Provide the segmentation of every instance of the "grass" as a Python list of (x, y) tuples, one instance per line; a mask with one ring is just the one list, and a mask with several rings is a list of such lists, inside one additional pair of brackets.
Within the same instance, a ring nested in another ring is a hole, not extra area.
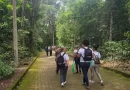
[(29, 90), (29, 87), (36, 81), (33, 81), (37, 79), (35, 79), (38, 72), (38, 68), (37, 63), (36, 61), (35, 64), (33, 64), (31, 68), (30, 68), (28, 72), (25, 76), (22, 81), (22, 84), (21, 82), (18, 90)]

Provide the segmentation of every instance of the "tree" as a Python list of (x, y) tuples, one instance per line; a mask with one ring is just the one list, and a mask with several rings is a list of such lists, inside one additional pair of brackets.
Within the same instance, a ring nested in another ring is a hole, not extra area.
[(18, 61), (18, 45), (17, 32), (17, 22), (16, 17), (17, 19), (16, 12), (16, 0), (12, 0), (13, 6), (13, 39), (14, 45), (13, 43), (14, 48), (14, 52), (15, 62), (15, 66), (17, 67), (19, 62)]

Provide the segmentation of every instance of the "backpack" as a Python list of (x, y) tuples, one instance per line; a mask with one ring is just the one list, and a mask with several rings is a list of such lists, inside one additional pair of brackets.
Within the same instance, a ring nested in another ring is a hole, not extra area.
[(94, 54), (96, 56), (94, 58), (95, 64), (100, 64), (100, 60), (99, 56)]
[(92, 59), (92, 51), (88, 48), (89, 49), (85, 49), (84, 54), (84, 58), (83, 56), (84, 61), (91, 61)]
[(76, 54), (77, 54), (76, 57), (79, 61), (80, 59), (81, 58), (77, 56), (79, 51), (79, 49)]
[(60, 55), (57, 56), (57, 63), (59, 67), (65, 67), (64, 58), (65, 52), (62, 56), (60, 52)]

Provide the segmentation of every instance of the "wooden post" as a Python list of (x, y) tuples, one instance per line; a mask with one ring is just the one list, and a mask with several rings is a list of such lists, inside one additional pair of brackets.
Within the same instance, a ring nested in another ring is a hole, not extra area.
[(14, 56), (15, 60), (14, 61), (15, 67), (18, 67), (18, 43), (17, 30), (17, 22), (16, 9), (16, 0), (12, 0), (13, 8), (13, 42)]

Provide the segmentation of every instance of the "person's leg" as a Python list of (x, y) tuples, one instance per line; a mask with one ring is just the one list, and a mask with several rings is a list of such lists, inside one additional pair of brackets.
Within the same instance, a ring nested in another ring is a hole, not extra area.
[(95, 70), (96, 73), (101, 82), (102, 84), (103, 82), (103, 81), (99, 72), (99, 65), (96, 65)]
[(78, 70), (81, 74), (81, 68), (80, 63), (80, 59), (77, 59)]
[(57, 75), (59, 71), (59, 67), (57, 61), (56, 63), (56, 71)]
[(85, 75), (85, 70), (86, 72), (84, 65), (85, 64), (81, 62), (80, 64), (83, 74), (83, 84), (86, 84)]
[(84, 76), (86, 83), (87, 88), (89, 85), (88, 75), (88, 71), (90, 66), (90, 63), (85, 63), (84, 70)]
[(48, 51), (46, 52), (47, 54), (48, 57)]
[(78, 68), (78, 72), (82, 73), (81, 72), (81, 67), (79, 61), (77, 64)]
[(76, 73), (78, 73), (78, 64), (76, 60), (75, 61), (76, 69)]
[(50, 51), (50, 56), (52, 56), (52, 51)]
[(67, 65), (64, 69), (64, 83), (66, 83), (66, 79), (68, 68), (68, 67)]
[(94, 66), (93, 66), (90, 68), (91, 72), (91, 81), (89, 82), (93, 83), (94, 77)]
[(56, 72), (57, 74), (57, 70), (58, 66), (56, 61)]
[(58, 64), (57, 69), (57, 71), (58, 73), (60, 68)]
[(81, 74), (81, 66), (79, 61), (79, 71)]
[(60, 68), (60, 83), (63, 83), (64, 81), (64, 77), (63, 79), (64, 75), (64, 68)]

